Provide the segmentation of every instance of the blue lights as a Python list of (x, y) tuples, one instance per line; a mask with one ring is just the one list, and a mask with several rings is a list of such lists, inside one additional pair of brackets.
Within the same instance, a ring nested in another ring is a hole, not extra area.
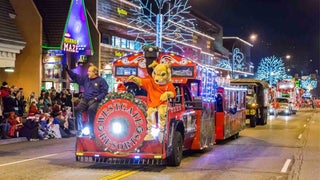
[(285, 79), (287, 76), (284, 65), (282, 59), (275, 56), (270, 56), (272, 57), (266, 57), (261, 60), (258, 66), (257, 75), (257, 79), (267, 81), (265, 82), (269, 82), (270, 85), (274, 85), (275, 84), (279, 81)]
[[(136, 41), (140, 41), (145, 43), (145, 45), (149, 44), (159, 46), (157, 47), (162, 47), (165, 51), (169, 51), (178, 48), (181, 52), (185, 51), (179, 43), (188, 43), (192, 42), (193, 36), (193, 32), (191, 31), (195, 29), (195, 19), (190, 18), (186, 18), (190, 11), (188, 10), (192, 7), (188, 5), (188, 0), (176, 0), (172, 1), (166, 0), (155, 0), (153, 4), (148, 0), (138, 0), (140, 6), (133, 9), (133, 14), (138, 15), (133, 17), (128, 17), (129, 25), (133, 25), (135, 27), (139, 27), (129, 31), (128, 33), (136, 37)], [(151, 5), (157, 5), (155, 7)]]

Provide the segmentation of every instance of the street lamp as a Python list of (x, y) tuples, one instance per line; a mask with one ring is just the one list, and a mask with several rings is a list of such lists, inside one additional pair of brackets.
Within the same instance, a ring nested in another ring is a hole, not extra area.
[(250, 40), (251, 42), (255, 42), (257, 39), (258, 35), (254, 33), (250, 35)]
[(291, 55), (288, 54), (284, 57), (288, 60), (291, 59)]

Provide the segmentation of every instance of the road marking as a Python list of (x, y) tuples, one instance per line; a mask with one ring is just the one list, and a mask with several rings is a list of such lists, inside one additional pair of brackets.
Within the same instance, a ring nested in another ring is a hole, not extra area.
[(119, 180), (126, 177), (136, 173), (140, 171), (137, 170), (122, 170), (124, 171), (120, 171), (111, 175), (101, 178), (100, 180)]
[(291, 162), (291, 159), (287, 159), (284, 165), (281, 170), (281, 173), (286, 173), (289, 166)]
[(298, 139), (300, 140), (302, 138), (302, 134), (299, 134)]
[(25, 162), (35, 160), (44, 158), (54, 156), (58, 154), (50, 154), (48, 155), (43, 156), (27, 159), (19, 161), (12, 162), (10, 163), (0, 164), (0, 167), (5, 166), (16, 164)]

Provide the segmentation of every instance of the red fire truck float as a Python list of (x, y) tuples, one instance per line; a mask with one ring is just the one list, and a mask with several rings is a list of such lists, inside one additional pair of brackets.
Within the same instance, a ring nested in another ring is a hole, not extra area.
[(276, 98), (287, 98), (289, 102), (290, 106), (290, 110), (292, 113), (296, 113), (299, 109), (303, 101), (302, 96), (304, 91), (302, 88), (296, 87), (296, 85), (294, 81), (290, 80), (282, 80), (277, 83), (276, 92)]
[[(145, 141), (147, 122), (146, 123), (147, 99), (146, 94), (151, 92), (147, 92), (132, 82), (128, 81), (128, 77), (132, 75), (142, 78), (149, 76), (146, 67), (147, 62), (144, 56), (145, 52), (140, 52), (122, 57), (114, 61), (113, 66), (113, 73), (120, 85), (119, 86), (118, 92), (110, 93), (101, 104), (96, 115), (94, 126), (95, 139), (90, 139), (88, 131), (83, 131), (82, 135), (77, 137), (75, 157), (77, 161), (91, 160), (111, 164), (127, 164), (160, 165), (179, 166), (182, 158), (182, 154), (183, 150), (202, 150), (212, 146), (218, 140), (223, 140), (233, 136), (238, 137), (240, 131), (245, 128), (245, 105), (246, 89), (235, 86), (229, 86), (227, 79), (217, 77), (215, 72), (212, 68), (198, 64), (189, 59), (173, 53), (159, 52), (157, 58), (158, 63), (171, 62), (172, 81), (174, 85), (176, 93), (176, 97), (168, 102), (167, 116), (167, 120), (163, 137), (150, 141)], [(155, 132), (154, 137), (159, 135)]]

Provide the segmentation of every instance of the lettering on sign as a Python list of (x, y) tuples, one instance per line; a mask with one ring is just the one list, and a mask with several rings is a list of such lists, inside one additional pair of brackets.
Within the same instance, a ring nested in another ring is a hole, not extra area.
[(97, 112), (97, 118), (95, 124), (95, 133), (97, 138), (98, 144), (109, 151), (114, 151), (125, 152), (132, 151), (139, 146), (142, 142), (146, 133), (146, 122), (145, 117), (141, 109), (135, 104), (130, 101), (123, 99), (115, 99), (105, 103)]
[(78, 43), (77, 40), (69, 38), (64, 38), (64, 42), (70, 44), (77, 44)]
[(63, 48), (61, 48), (65, 51), (70, 52), (78, 52), (78, 49), (76, 44), (69, 44), (64, 42), (63, 44)]
[(68, 38), (65, 37), (63, 41), (64, 42), (63, 45), (62, 50), (69, 52), (78, 52), (78, 45), (77, 47), (78, 41), (74, 39)]

